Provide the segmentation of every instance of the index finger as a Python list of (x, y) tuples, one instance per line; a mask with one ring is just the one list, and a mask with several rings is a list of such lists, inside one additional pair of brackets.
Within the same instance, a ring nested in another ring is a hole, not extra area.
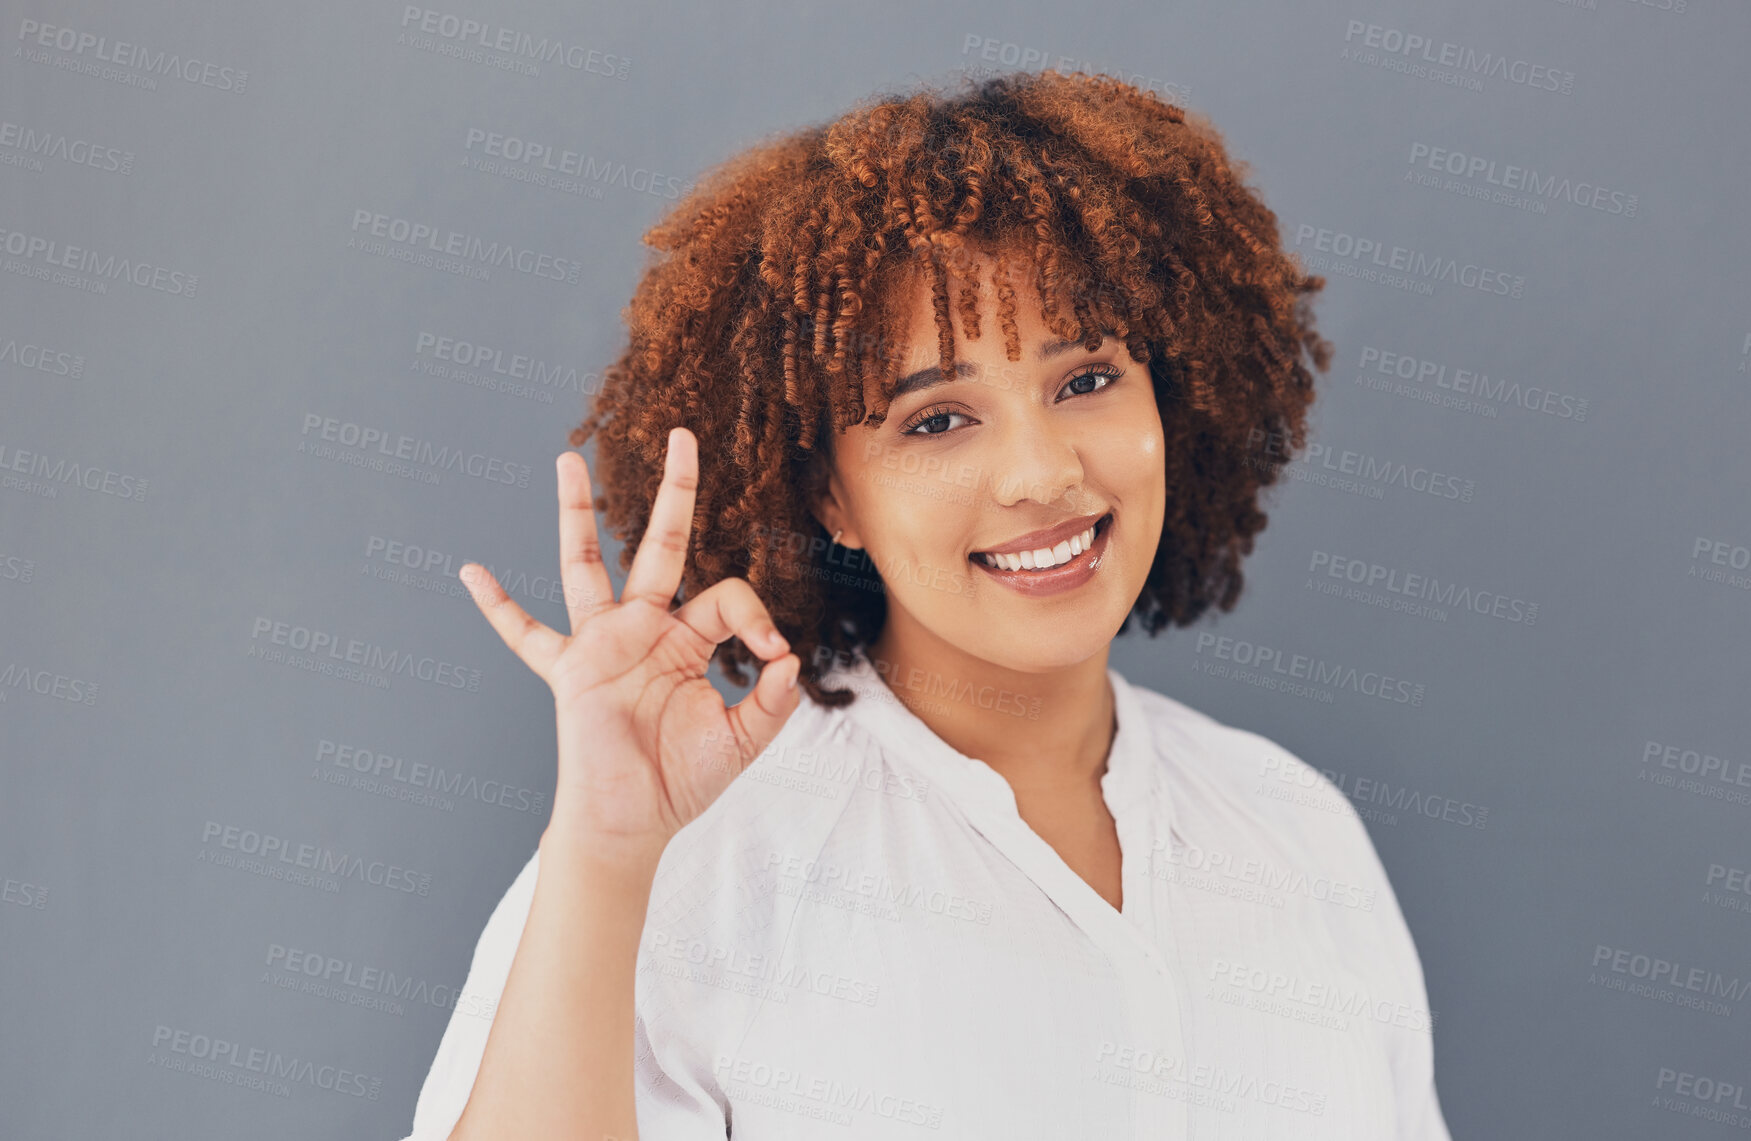
[(622, 596), (622, 603), (637, 598), (647, 600), (667, 612), (678, 589), (685, 563), (698, 482), (697, 469), (697, 440), (689, 430), (676, 426), (668, 435), (663, 477), (652, 508), (649, 524), (639, 541)]

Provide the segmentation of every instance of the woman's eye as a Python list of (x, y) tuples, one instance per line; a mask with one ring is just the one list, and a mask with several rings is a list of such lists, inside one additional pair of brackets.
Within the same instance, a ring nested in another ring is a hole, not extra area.
[(1083, 381), (1105, 380), (1105, 383), (1075, 390), (1075, 395), (1085, 395), (1108, 386), (1122, 374), (1122, 370), (1114, 366), (1102, 365), (1087, 370), (1072, 377), (1066, 384), (1066, 390)]
[(913, 421), (901, 434), (911, 436), (935, 435), (942, 434), (946, 431), (946, 427), (939, 431), (924, 431), (925, 426), (948, 420), (950, 417), (964, 415), (958, 412), (948, 411), (942, 411), (925, 416)]
[[(1107, 387), (1123, 375), (1123, 368), (1114, 365), (1105, 364), (1092, 367), (1071, 377), (1065, 384), (1065, 389), (1073, 396), (1088, 395)], [(965, 413), (949, 410), (929, 412), (914, 419), (901, 432), (901, 436), (925, 436), (946, 434), (949, 429), (946, 423), (951, 417), (960, 416), (965, 417)], [(1072, 387), (1087, 382), (1083, 387)]]

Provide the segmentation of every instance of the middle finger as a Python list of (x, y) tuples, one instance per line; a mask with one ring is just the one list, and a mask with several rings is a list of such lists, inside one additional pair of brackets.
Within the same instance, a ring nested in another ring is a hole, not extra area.
[(637, 547), (621, 600), (644, 599), (668, 612), (681, 579), (687, 551), (698, 482), (696, 440), (689, 430), (676, 426), (668, 435), (663, 478), (654, 502), (648, 526)]
[(611, 582), (604, 564), (592, 498), (592, 487), (586, 463), (577, 453), (566, 452), (556, 459), (559, 506), (559, 533), (562, 587), (572, 633), (577, 634), (586, 618), (613, 602)]

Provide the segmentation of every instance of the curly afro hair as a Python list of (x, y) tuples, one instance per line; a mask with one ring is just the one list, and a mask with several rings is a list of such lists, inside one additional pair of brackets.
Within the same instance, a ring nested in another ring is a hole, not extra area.
[[(831, 661), (862, 652), (882, 631), (886, 594), (825, 571), (835, 546), (811, 510), (827, 483), (836, 432), (884, 418), (901, 348), (895, 284), (905, 272), (931, 284), (942, 369), (954, 376), (949, 269), (965, 283), (969, 247), (1021, 251), (1043, 322), (1059, 336), (1097, 345), (1103, 328), (1117, 332), (1134, 360), (1148, 365), (1164, 427), (1168, 507), (1154, 563), (1132, 611), (1152, 637), (1168, 623), (1186, 627), (1211, 606), (1232, 611), (1244, 583), (1240, 563), (1267, 522), (1258, 495), (1303, 444), (1315, 370), (1327, 371), (1333, 347), (1314, 331), (1309, 298), (1326, 284), (1281, 248), (1276, 216), (1243, 181), (1249, 168), (1227, 156), (1220, 133), (1202, 116), (1107, 76), (1049, 71), (967, 81), (953, 95), (931, 90), (873, 96), (831, 123), (771, 136), (710, 170), (642, 239), (656, 251), (623, 315), (631, 336), (570, 444), (596, 440), (596, 507), (623, 546), (619, 565), (628, 571), (660, 485), (668, 431), (683, 424), (700, 440), (697, 501), (679, 601), (729, 576), (746, 577), (801, 660), (800, 683), (815, 702), (836, 707), (854, 695), (820, 686)], [(992, 275), (1009, 359), (1018, 360), (1017, 289), (1000, 260)], [(732, 684), (749, 685), (761, 659), (732, 637), (712, 657)], [(962, 325), (977, 338), (978, 290), (965, 284), (957, 298)]]

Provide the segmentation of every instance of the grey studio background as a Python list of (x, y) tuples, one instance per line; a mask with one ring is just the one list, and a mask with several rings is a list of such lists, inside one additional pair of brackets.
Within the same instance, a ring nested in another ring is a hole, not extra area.
[(1288, 246), (1329, 279), (1316, 311), (1338, 354), (1313, 411), (1312, 449), (1275, 492), (1240, 609), (1155, 640), (1121, 638), (1112, 662), (1132, 680), (1280, 741), (1328, 774), (1364, 814), (1417, 940), (1428, 980), (1443, 1108), (1456, 1138), (1718, 1138), (1751, 1128), (1751, 507), (1751, 282), (1745, 70), (1751, 11), (1725, 0), (1318, 4), (614, 5), (502, 0), (248, 5), (3, 1), (0, 91), (0, 1137), (400, 1138), (484, 923), (545, 826), (555, 767), (551, 694), (501, 643), (453, 577), (463, 560), (487, 561), (534, 616), (559, 627), (553, 463), (621, 342), (619, 315), (645, 256), (638, 238), (705, 168), (771, 131), (826, 119), (875, 90), (1045, 66), (1110, 72), (1212, 116), (1280, 219)]

